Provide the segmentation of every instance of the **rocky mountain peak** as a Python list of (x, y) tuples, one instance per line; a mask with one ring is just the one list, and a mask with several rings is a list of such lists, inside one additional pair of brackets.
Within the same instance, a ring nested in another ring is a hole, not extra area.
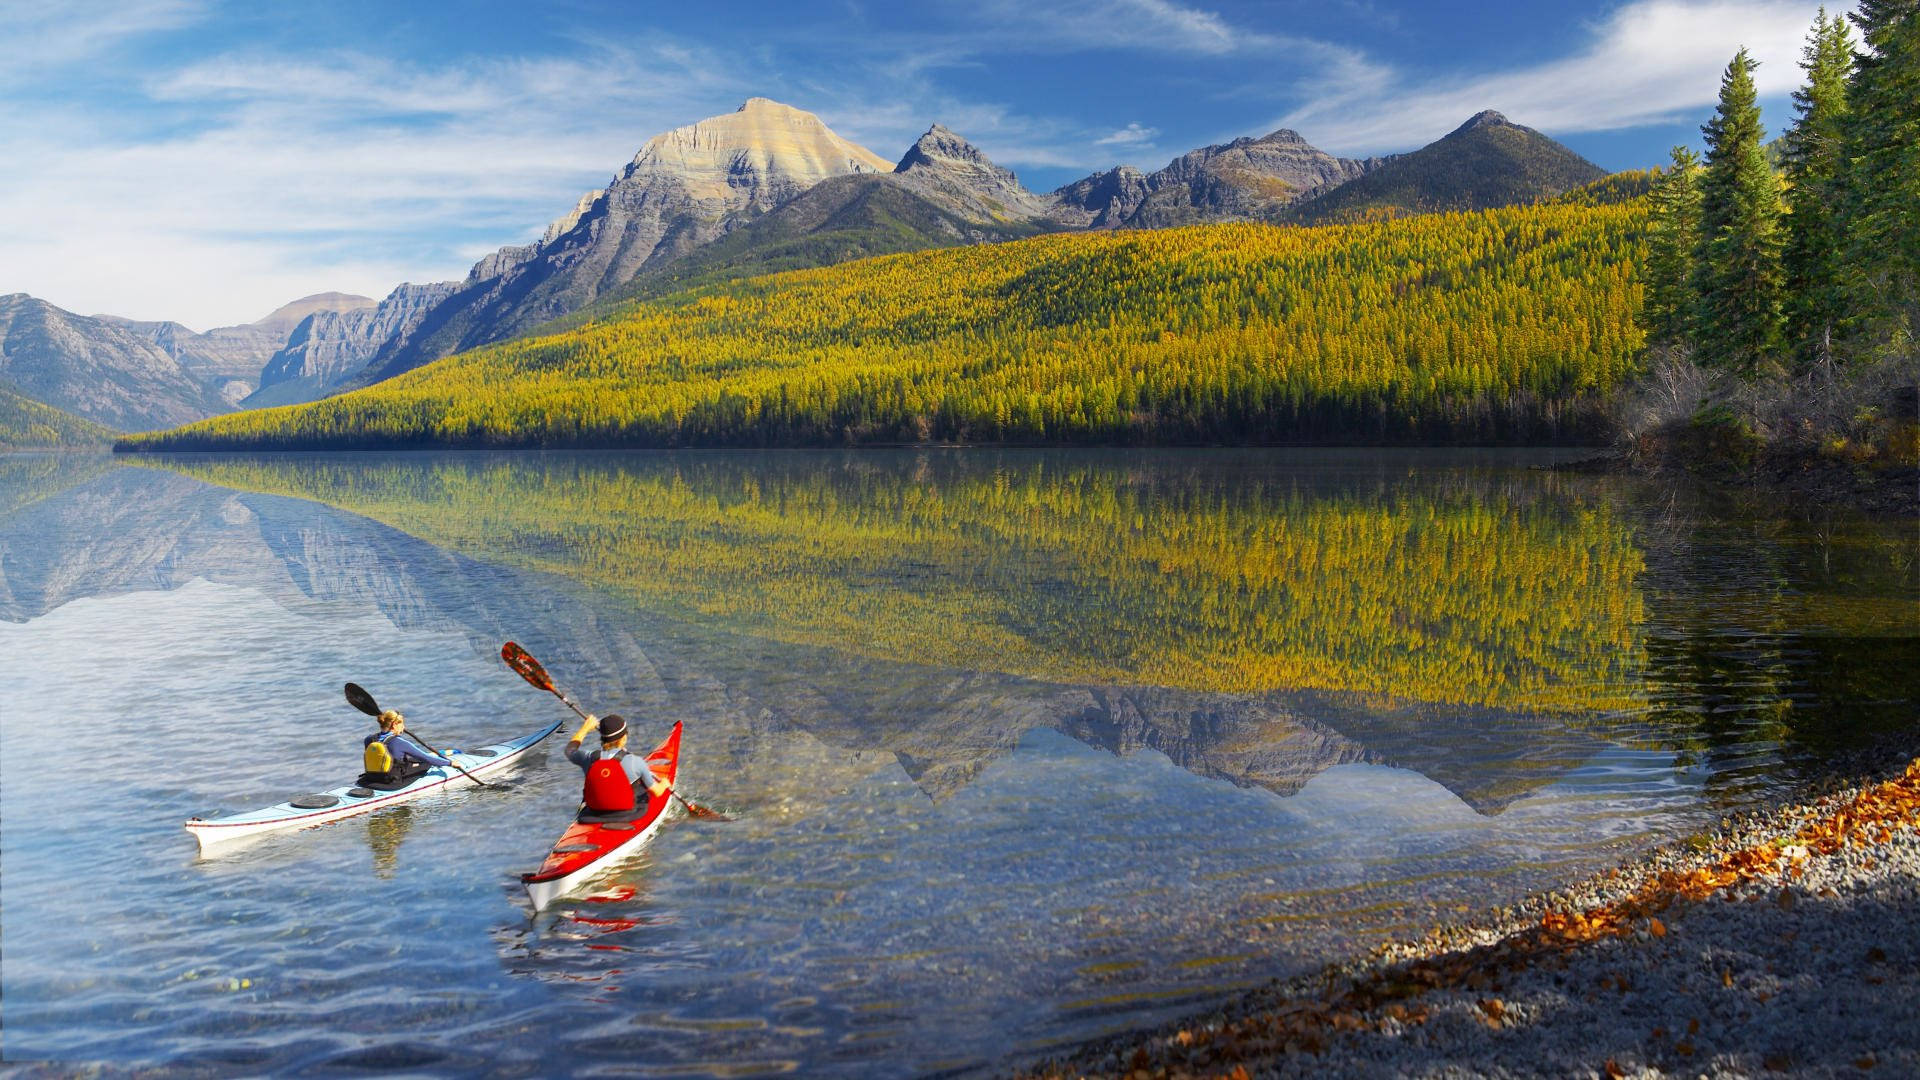
[(904, 173), (916, 168), (947, 167), (977, 168), (983, 165), (989, 168), (998, 168), (976, 147), (948, 128), (936, 123), (911, 146), (893, 170)]
[(1258, 144), (1275, 146), (1306, 147), (1311, 146), (1301, 134), (1291, 129), (1282, 128), (1274, 131), (1254, 141)]
[(1518, 127), (1500, 112), (1489, 109), (1476, 114), (1451, 133), (1449, 137), (1460, 135), (1483, 128), (1492, 127)]
[(647, 141), (622, 176), (623, 184), (658, 176), (676, 181), (694, 198), (736, 203), (743, 193), (754, 197), (773, 190), (775, 202), (830, 177), (853, 172), (889, 172), (890, 165), (869, 150), (837, 135), (814, 114), (764, 98), (750, 98), (733, 113), (712, 117), (657, 135)]
[(1012, 172), (996, 164), (962, 136), (936, 123), (907, 151), (894, 169), (895, 174), (938, 202), (967, 217), (995, 221), (1037, 217), (1045, 212), (1046, 204), (1021, 186)]

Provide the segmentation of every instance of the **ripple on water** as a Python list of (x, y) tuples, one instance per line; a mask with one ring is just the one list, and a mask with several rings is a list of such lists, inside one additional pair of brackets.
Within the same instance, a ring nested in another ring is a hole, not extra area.
[[(1694, 571), (1675, 552), (1649, 548), (1643, 587), (1645, 670), (1630, 699), (1574, 716), (1308, 692), (1203, 695), (1154, 687), (1083, 686), (901, 662), (900, 627), (880, 626), (861, 657), (682, 621), (607, 585), (532, 570), (479, 528), (484, 564), (367, 519), (296, 500), (230, 491), (147, 470), (119, 470), (0, 518), (8, 678), (0, 689), (0, 872), (6, 884), (0, 1002), (8, 1055), (244, 1072), (886, 1076), (986, 1069), (1064, 1042), (1150, 1022), (1366, 944), (1581, 873), (1741, 804), (1810, 744), (1805, 718), (1841, 716), (1855, 700), (1911, 712), (1912, 676), (1869, 666), (1854, 688), (1827, 679), (1855, 651), (1776, 629), (1782, 608), (1741, 584), (1799, 571), (1754, 565), (1729, 539)], [(740, 811), (728, 825), (678, 820), (592, 893), (531, 917), (517, 880), (569, 819), (580, 781), (551, 745), (525, 763), (509, 791), (465, 791), (200, 858), (181, 819), (252, 807), (347, 779), (368, 723), (340, 700), (342, 681), (361, 682), (440, 744), (493, 742), (567, 713), (502, 669), (493, 653), (509, 636), (527, 643), (591, 709), (621, 708), (642, 732), (685, 718), (692, 794)], [(1112, 629), (1072, 602), (1102, 581), (1099, 568), (1035, 547), (1045, 565), (1017, 566), (1018, 545), (956, 565), (924, 551), (896, 568), (928, 593), (1001, 584), (1040, 597), (1011, 620)], [(1531, 505), (1451, 473), (1438, 503), (1399, 468), (1335, 484), (1337, 517), (1501, 499), (1509, 525)], [(1151, 479), (1200, 519), (1265, 460), (1158, 472), (1148, 456), (1068, 475), (1090, 493)], [(461, 459), (366, 459), (340, 478), (478, 501), (482, 521), (493, 475)], [(48, 763), (100, 732), (113, 739), (127, 783), (105, 794)], [(783, 489), (810, 514), (850, 506), (855, 524), (900, 522), (853, 485)], [(1315, 482), (1301, 481), (1246, 533), (1270, 538), (1318, 519)], [(633, 538), (534, 536), (563, 571)], [(780, 501), (700, 488), (699, 469), (676, 492), (777, 519)], [(886, 587), (887, 544), (867, 536), (861, 594)], [(1017, 468), (980, 491), (1011, 487), (1020, 522), (1038, 522)], [(1792, 600), (1828, 633), (1849, 606), (1809, 606), (1810, 586)], [(1540, 506), (1587, 513), (1592, 496), (1551, 488)], [(1088, 641), (1100, 665), (1125, 661), (1132, 640)], [(440, 502), (403, 506), (423, 531), (445, 523)], [(938, 476), (897, 489), (903, 502), (941, 495)], [(737, 579), (688, 581), (744, 603)], [(1881, 633), (1898, 610), (1863, 605)]]

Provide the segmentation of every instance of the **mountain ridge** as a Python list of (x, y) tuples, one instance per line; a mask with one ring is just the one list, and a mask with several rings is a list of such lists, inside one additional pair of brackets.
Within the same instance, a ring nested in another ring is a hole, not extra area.
[(1483, 210), (1505, 205), (1516, 205), (1558, 196), (1608, 175), (1605, 171), (1541, 132), (1514, 123), (1496, 110), (1482, 110), (1443, 137), (1419, 149), (1382, 162), (1379, 167), (1296, 208), (1289, 217), (1298, 223), (1313, 224), (1355, 220), (1366, 215), (1385, 216), (1464, 210)]

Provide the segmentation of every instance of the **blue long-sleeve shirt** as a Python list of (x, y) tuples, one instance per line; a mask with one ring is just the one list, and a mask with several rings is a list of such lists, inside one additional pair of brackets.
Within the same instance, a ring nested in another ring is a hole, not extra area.
[[(409, 760), (415, 760), (430, 766), (447, 766), (452, 763), (449, 759), (426, 751), (403, 733), (391, 735), (386, 740), (387, 749), (397, 765)], [(376, 733), (363, 739), (363, 746), (368, 746), (381, 739), (384, 733)]]
[[(657, 783), (657, 779), (648, 767), (643, 756), (629, 752), (620, 761), (629, 780), (634, 786), (650, 788)], [(570, 745), (565, 752), (568, 759), (586, 771), (604, 752), (588, 752), (583, 745)]]

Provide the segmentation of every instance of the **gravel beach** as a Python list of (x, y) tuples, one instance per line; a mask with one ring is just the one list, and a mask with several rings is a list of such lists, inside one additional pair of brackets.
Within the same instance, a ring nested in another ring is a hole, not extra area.
[(1821, 795), (1809, 794), (1648, 854), (1632, 864), (1413, 942), (1393, 945), (1359, 961), (1258, 990), (1212, 1013), (1155, 1031), (1084, 1047), (1072, 1057), (1037, 1066), (1029, 1076), (1250, 1077), (1328, 1076), (1535, 1077), (1920, 1076), (1920, 759)]

